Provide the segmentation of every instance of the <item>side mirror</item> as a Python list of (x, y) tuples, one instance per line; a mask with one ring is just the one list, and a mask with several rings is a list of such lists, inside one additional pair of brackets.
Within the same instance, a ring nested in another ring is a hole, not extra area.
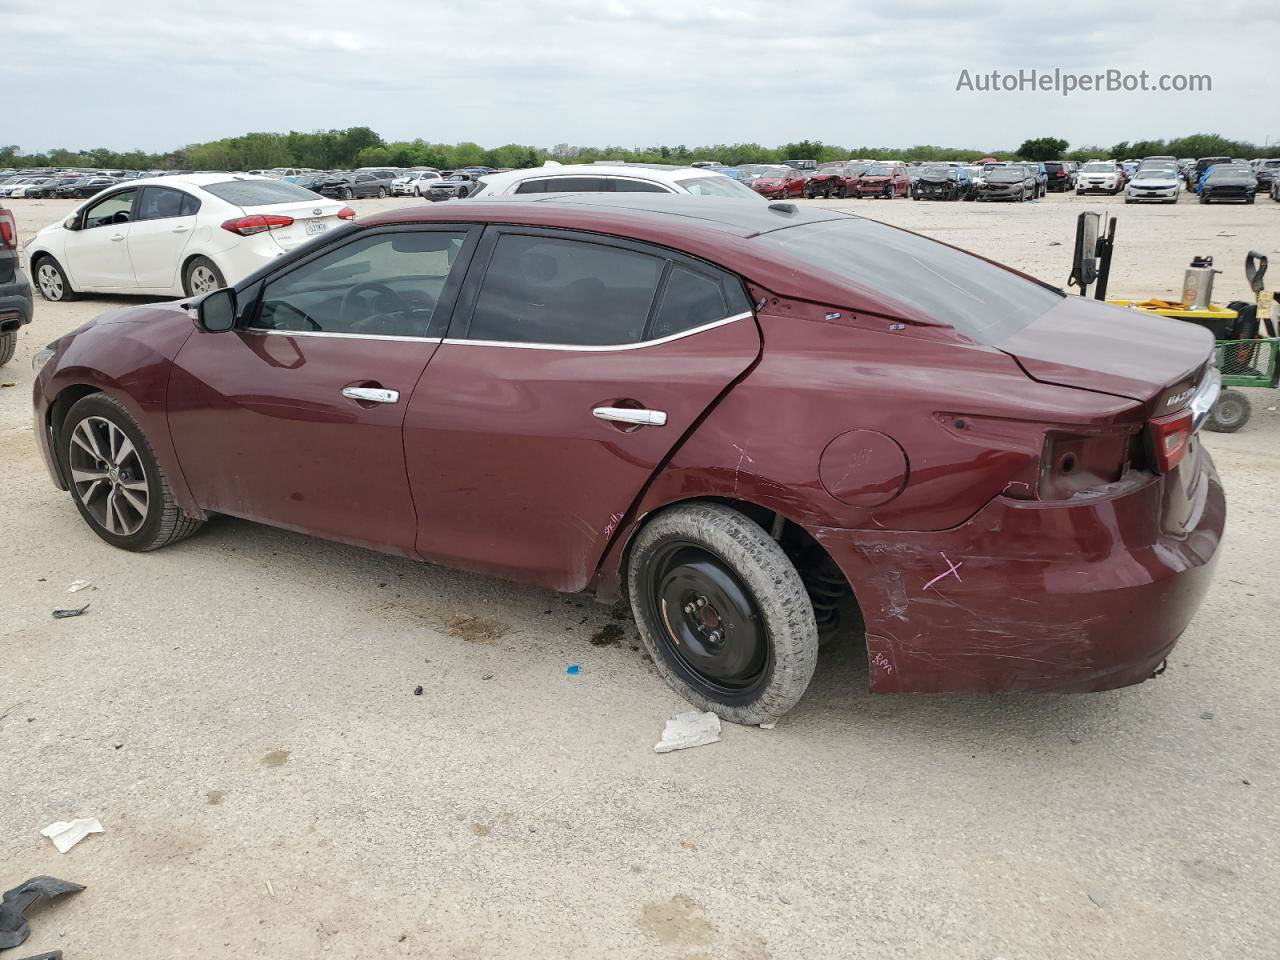
[(196, 325), (203, 331), (209, 333), (219, 333), (228, 331), (234, 328), (237, 315), (237, 300), (235, 290), (231, 288), (223, 288), (206, 295), (197, 306)]
[(64, 221), (63, 226), (66, 230), (74, 231), (79, 229), (79, 214), (73, 214)]

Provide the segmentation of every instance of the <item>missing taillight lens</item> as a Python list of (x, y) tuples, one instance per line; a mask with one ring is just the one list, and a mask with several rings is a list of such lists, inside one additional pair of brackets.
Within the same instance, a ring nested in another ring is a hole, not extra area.
[(1129, 450), (1132, 433), (1126, 432), (1083, 435), (1052, 431), (1047, 434), (1041, 459), (1039, 485), (1039, 500), (1061, 500), (1114, 483), (1122, 478), (1129, 463)]
[(292, 217), (281, 215), (250, 215), (226, 221), (220, 226), (224, 229), (245, 237), (292, 225), (295, 221)]
[(1149, 426), (1153, 457), (1156, 468), (1163, 474), (1173, 470), (1180, 462), (1186, 453), (1193, 434), (1194, 419), (1192, 411), (1188, 409), (1171, 415), (1151, 419)]

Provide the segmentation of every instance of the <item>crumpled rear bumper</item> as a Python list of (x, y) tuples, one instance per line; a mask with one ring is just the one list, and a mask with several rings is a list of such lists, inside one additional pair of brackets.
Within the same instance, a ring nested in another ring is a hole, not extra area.
[(1224, 490), (1207, 452), (1201, 452), (1201, 476), (1185, 533), (1163, 530), (1164, 477), (1115, 497), (1048, 504), (997, 498), (964, 525), (940, 533), (820, 529), (816, 534), (852, 583), (865, 615), (871, 690), (880, 693), (908, 692), (1097, 691), (1138, 683), (1150, 677), (1168, 655), (1209, 589), (1226, 518)]

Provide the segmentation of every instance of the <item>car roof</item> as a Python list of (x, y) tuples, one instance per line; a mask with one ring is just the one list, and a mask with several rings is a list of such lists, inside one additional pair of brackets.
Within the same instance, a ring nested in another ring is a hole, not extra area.
[(168, 176), (140, 178), (124, 181), (120, 184), (131, 187), (151, 184), (169, 186), (184, 186), (201, 188), (211, 184), (222, 183), (234, 180), (280, 182), (277, 178), (246, 174), (218, 173), (209, 173), (205, 174), (180, 174)]
[(530, 179), (563, 176), (623, 177), (648, 180), (669, 184), (685, 179), (724, 176), (715, 170), (690, 167), (664, 167), (656, 165), (592, 163), (534, 167), (499, 173), (484, 174), (483, 179), (489, 190), (497, 191), (511, 184)]

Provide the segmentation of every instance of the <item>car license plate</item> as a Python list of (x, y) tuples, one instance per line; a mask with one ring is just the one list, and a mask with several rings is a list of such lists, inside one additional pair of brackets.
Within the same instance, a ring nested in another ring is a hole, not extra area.
[(327, 229), (327, 225), (324, 221), (318, 220), (311, 220), (306, 222), (305, 227), (306, 235), (311, 236), (325, 232)]

